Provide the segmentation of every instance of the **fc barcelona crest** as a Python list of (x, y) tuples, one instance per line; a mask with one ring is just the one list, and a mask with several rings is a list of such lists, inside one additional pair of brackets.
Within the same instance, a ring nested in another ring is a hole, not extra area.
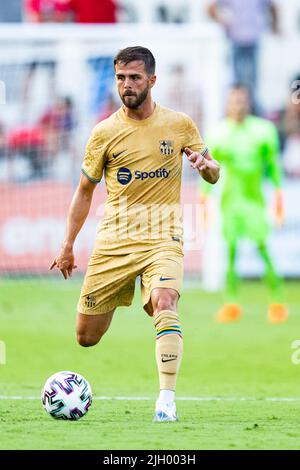
[(173, 145), (173, 141), (167, 140), (164, 140), (160, 141), (160, 150), (161, 154), (166, 155), (172, 155), (174, 150)]
[(96, 300), (94, 296), (88, 295), (85, 300), (85, 306), (88, 308), (94, 308), (96, 304)]

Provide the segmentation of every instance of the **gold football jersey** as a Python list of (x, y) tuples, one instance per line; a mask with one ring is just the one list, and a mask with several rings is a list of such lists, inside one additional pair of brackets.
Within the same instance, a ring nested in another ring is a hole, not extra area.
[(104, 217), (97, 233), (96, 248), (105, 252), (110, 251), (121, 253), (127, 253), (149, 249), (155, 244), (172, 240), (182, 240), (183, 232), (182, 213), (180, 201), (183, 149), (187, 146), (205, 155), (207, 150), (195, 124), (187, 115), (157, 105), (151, 116), (143, 120), (135, 120), (126, 115), (122, 107), (107, 119), (99, 123), (94, 129), (88, 143), (82, 167), (82, 173), (94, 183), (98, 183), (104, 174), (108, 196), (105, 204)]

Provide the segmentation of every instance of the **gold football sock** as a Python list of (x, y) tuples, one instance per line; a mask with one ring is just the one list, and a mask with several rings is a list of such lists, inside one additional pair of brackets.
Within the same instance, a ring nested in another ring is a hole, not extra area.
[(159, 374), (160, 390), (175, 390), (177, 374), (180, 366), (183, 350), (183, 343), (181, 329), (179, 323), (178, 313), (167, 310), (162, 310), (155, 315), (154, 320), (154, 324), (157, 331), (156, 350), (156, 360)]

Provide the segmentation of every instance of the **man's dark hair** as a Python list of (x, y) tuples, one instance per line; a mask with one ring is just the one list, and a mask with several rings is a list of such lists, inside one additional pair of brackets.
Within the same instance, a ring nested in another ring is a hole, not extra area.
[(155, 72), (155, 59), (153, 55), (149, 49), (139, 46), (135, 46), (133, 47), (128, 47), (119, 51), (114, 60), (114, 67), (119, 62), (125, 65), (133, 61), (143, 61), (144, 65), (147, 75), (153, 75)]

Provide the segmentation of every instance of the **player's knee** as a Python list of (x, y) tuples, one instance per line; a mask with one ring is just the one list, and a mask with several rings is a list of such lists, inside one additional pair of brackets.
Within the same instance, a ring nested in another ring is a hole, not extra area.
[(79, 344), (80, 345), (84, 347), (90, 347), (96, 345), (100, 340), (102, 336), (102, 335), (95, 336), (95, 335), (88, 334), (84, 332), (77, 332), (77, 341)]
[(170, 293), (166, 295), (162, 295), (158, 297), (154, 310), (154, 314), (155, 314), (161, 311), (166, 310), (176, 311), (177, 305), (178, 294), (175, 292), (174, 294)]

